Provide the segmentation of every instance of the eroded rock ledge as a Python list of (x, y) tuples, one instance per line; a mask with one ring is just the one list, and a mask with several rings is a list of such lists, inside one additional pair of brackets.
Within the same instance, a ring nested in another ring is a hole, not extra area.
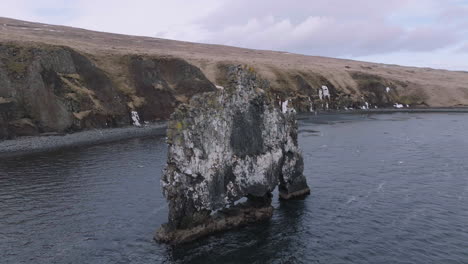
[[(169, 203), (169, 212), (168, 223), (163, 225), (156, 233), (155, 240), (174, 244), (186, 242), (211, 233), (268, 219), (272, 216), (271, 193), (278, 185), (281, 198), (286, 199), (302, 197), (310, 193), (303, 172), (303, 159), (297, 141), (297, 127), (294, 110), (287, 107), (287, 103), (278, 104), (267, 92), (268, 83), (256, 77), (253, 70), (238, 66), (230, 66), (226, 68), (227, 84), (218, 91), (205, 93), (194, 97), (189, 104), (181, 105), (172, 116), (168, 126), (168, 161), (161, 181), (164, 194)], [(239, 202), (247, 197), (244, 203)]]

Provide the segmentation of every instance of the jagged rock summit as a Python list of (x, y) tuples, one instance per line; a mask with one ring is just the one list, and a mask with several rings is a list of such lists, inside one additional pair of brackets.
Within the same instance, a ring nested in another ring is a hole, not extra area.
[(279, 185), (280, 198), (287, 199), (302, 197), (310, 193), (303, 171), (303, 160), (297, 141), (297, 127), (294, 109), (288, 108), (286, 102), (277, 102), (267, 92), (268, 82), (257, 77), (252, 68), (237, 66), (225, 66), (226, 81), (225, 87), (218, 86), (219, 91), (204, 93), (193, 97), (189, 104), (183, 104), (177, 108), (168, 125), (168, 161), (161, 181), (164, 194), (169, 203), (169, 212), (168, 223), (163, 225), (156, 233), (155, 240), (174, 244), (186, 242), (211, 233), (271, 218), (273, 211), (271, 204), (271, 192)]

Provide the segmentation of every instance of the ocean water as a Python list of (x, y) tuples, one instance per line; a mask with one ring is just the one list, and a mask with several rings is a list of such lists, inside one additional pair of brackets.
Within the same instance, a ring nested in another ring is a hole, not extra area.
[(115, 143), (19, 157), (0, 159), (0, 263), (452, 263), (468, 263), (468, 114), (395, 114), (302, 116), (299, 122), (299, 142), (305, 158), (305, 174), (312, 192), (304, 201), (279, 202), (275, 193), (273, 218), (268, 222), (213, 235), (182, 246), (172, 247), (154, 242), (152, 238), (157, 227), (166, 221), (167, 207), (160, 188), (159, 181), (166, 157), (166, 145), (162, 137), (127, 140)]

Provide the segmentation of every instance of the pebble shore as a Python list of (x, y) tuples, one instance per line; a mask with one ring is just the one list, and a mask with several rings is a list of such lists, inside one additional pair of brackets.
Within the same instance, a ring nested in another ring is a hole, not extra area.
[(141, 127), (136, 127), (132, 126), (119, 128), (101, 129), (87, 130), (70, 134), (41, 136), (24, 137), (20, 137), (16, 139), (0, 141), (0, 157), (10, 156), (14, 156), (33, 153), (51, 151), (59, 149), (91, 145), (106, 143), (133, 138), (152, 136), (162, 136), (166, 134), (166, 122), (155, 123), (147, 124)]

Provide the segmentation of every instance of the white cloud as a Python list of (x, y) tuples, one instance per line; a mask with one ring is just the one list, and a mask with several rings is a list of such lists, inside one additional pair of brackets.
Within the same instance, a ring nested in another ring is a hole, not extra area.
[(468, 71), (468, 52), (464, 54), (457, 53), (452, 50), (443, 50), (438, 52), (420, 52), (416, 53), (412, 52), (396, 52), (374, 55), (355, 57), (352, 59), (382, 63), (414, 66), (421, 67), (427, 67), (439, 69), (460, 70)]
[[(272, 16), (266, 17), (250, 19), (243, 24), (230, 25), (220, 29), (211, 31), (200, 26), (196, 29), (203, 33), (204, 38), (197, 38), (198, 41), (261, 49), (287, 50), (301, 53), (334, 56), (357, 56), (391, 52), (400, 50), (421, 51), (433, 50), (446, 47), (456, 42), (457, 34), (434, 28), (421, 27), (411, 30), (385, 23), (384, 21), (378, 20), (371, 23), (365, 20), (351, 20), (345, 21), (340, 18), (330, 16), (326, 17), (322, 16), (308, 17), (294, 24), (290, 19), (277, 19)], [(194, 31), (182, 31), (176, 33), (159, 35), (163, 37), (169, 37), (177, 39), (190, 39), (189, 33)]]
[(25, 0), (2, 0), (0, 11), (0, 16), (12, 18), (37, 22), (50, 23), (63, 23), (66, 21), (66, 17), (71, 17), (74, 12), (71, 8), (72, 6), (70, 1), (64, 0), (43, 0), (39, 1)]
[(191, 22), (196, 19), (207, 14), (217, 7), (222, 2), (213, 0), (188, 1), (180, 0), (162, 1), (140, 0), (129, 1), (125, 0), (102, 1), (90, 0), (77, 0), (74, 6), (81, 15), (67, 24), (102, 31), (106, 31), (137, 35), (153, 36), (158, 32), (166, 31), (171, 28), (173, 29), (177, 28), (186, 32), (193, 32), (193, 26)]
[(468, 42), (464, 44), (458, 49), (458, 52), (465, 53), (467, 53), (468, 55)]

